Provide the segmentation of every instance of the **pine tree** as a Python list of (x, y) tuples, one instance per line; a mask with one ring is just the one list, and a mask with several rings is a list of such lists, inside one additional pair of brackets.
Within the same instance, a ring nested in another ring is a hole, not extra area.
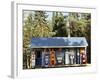
[(63, 37), (67, 36), (66, 27), (65, 21), (65, 17), (63, 16), (62, 12), (57, 12), (56, 11), (55, 16), (54, 20), (55, 18), (54, 22), (53, 31), (57, 33), (53, 36), (59, 37)]
[(35, 37), (49, 37), (50, 35), (51, 29), (50, 31), (50, 26), (48, 24), (47, 20), (45, 19), (49, 16), (47, 15), (46, 14), (44, 11), (35, 11), (34, 20), (34, 28), (32, 30), (32, 36)]
[(23, 68), (29, 68), (31, 66), (29, 65), (30, 61), (29, 63), (30, 52), (31, 48), (30, 50), (31, 37), (32, 37), (31, 33), (32, 35), (31, 31), (32, 33), (31, 29), (33, 25), (33, 14), (31, 13), (25, 18), (27, 19), (24, 19), (23, 32)]

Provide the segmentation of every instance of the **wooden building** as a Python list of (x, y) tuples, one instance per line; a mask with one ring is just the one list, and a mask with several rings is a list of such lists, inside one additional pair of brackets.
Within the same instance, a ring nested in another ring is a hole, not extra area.
[(31, 55), (35, 55), (31, 58), (31, 64), (33, 64), (32, 68), (35, 67), (35, 68), (50, 67), (59, 67), (74, 66), (79, 66), (85, 64), (86, 66), (87, 62), (87, 48), (88, 44), (85, 37), (69, 37), (71, 38), (65, 37), (50, 37), (46, 38), (32, 38), (31, 45)]

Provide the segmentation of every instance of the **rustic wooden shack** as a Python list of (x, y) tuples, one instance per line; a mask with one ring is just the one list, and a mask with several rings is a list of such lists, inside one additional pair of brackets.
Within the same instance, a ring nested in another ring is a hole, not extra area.
[[(35, 57), (33, 62), (35, 62), (35, 65), (33, 66), (38, 67), (56, 67), (61, 66), (59, 67), (68, 66), (77, 66), (75, 65), (79, 66), (83, 64), (88, 64), (86, 63), (87, 61), (87, 48), (88, 44), (85, 37), (69, 37), (71, 38), (67, 37), (48, 37), (42, 38), (38, 37), (40, 38), (32, 38), (31, 42), (31, 46), (32, 52), (32, 54), (34, 50), (36, 52), (34, 52)], [(52, 54), (52, 58), (51, 56)]]

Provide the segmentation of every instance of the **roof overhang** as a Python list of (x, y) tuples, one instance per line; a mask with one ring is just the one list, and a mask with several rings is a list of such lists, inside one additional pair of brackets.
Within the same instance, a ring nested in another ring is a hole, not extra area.
[(85, 37), (69, 37), (71, 38), (65, 37), (50, 37), (46, 38), (42, 37), (44, 38), (32, 38), (31, 43), (31, 48), (68, 48), (72, 47), (70, 48), (75, 47), (87, 47), (88, 45), (88, 44)]

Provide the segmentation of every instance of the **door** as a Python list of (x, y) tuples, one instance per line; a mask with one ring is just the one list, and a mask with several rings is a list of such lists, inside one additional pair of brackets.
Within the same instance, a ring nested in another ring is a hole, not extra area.
[(41, 67), (42, 63), (42, 50), (36, 50), (36, 67)]

